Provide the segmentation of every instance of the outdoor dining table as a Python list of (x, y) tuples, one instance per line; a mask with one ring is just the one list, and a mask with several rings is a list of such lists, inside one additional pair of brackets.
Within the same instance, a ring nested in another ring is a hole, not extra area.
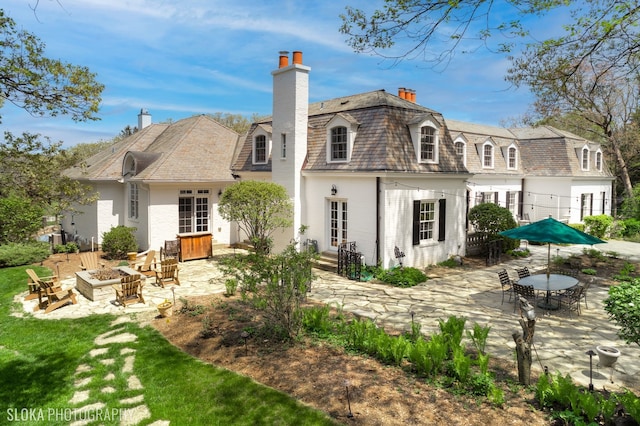
[(571, 276), (559, 274), (545, 274), (536, 274), (521, 278), (518, 280), (518, 284), (528, 286), (532, 286), (535, 290), (542, 291), (546, 291), (546, 296), (544, 301), (538, 302), (538, 307), (548, 310), (556, 310), (559, 306), (550, 301), (550, 292), (565, 290), (575, 286), (578, 284), (578, 279)]

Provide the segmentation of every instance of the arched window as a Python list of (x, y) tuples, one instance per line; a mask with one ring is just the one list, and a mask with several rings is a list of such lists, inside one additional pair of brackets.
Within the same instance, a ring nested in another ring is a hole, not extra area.
[(510, 146), (508, 149), (508, 154), (507, 165), (508, 169), (517, 169), (517, 150), (514, 146)]
[(602, 153), (601, 151), (597, 151), (596, 153), (595, 164), (596, 168), (598, 171), (602, 171)]
[(493, 168), (494, 166), (494, 149), (493, 145), (489, 142), (486, 142), (483, 146), (483, 158), (482, 165), (483, 163), (483, 168)]
[(582, 150), (582, 159), (581, 157), (582, 170), (589, 170), (589, 155), (590, 153), (588, 148), (586, 147), (585, 146)]

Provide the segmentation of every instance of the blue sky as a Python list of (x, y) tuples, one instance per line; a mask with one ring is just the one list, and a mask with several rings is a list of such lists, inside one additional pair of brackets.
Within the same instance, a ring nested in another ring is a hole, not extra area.
[[(338, 30), (341, 23), (339, 16), (347, 4), (369, 10), (381, 5), (381, 1), (362, 0), (322, 1), (280, 0), (40, 0), (35, 15), (31, 8), (37, 0), (3, 0), (1, 7), (24, 29), (33, 33), (46, 43), (46, 55), (90, 68), (105, 86), (100, 113), (100, 121), (77, 123), (65, 118), (33, 118), (23, 111), (6, 104), (1, 110), (3, 131), (39, 133), (70, 146), (80, 142), (93, 142), (112, 138), (128, 125), (137, 126), (137, 115), (141, 108), (149, 109), (154, 122), (180, 119), (196, 114), (222, 112), (249, 116), (254, 113), (270, 116), (272, 104), (272, 71), (278, 67), (278, 51), (303, 51), (303, 64), (310, 66), (310, 102), (381, 89), (396, 94), (399, 86), (416, 90), (418, 103), (443, 113), (446, 118), (496, 126), (525, 113), (532, 99), (525, 89), (513, 90), (503, 79), (509, 64), (506, 57), (481, 49), (471, 54), (460, 54), (443, 70), (434, 70), (427, 64), (418, 60), (406, 61), (394, 66), (378, 57), (354, 53)], [(545, 35), (559, 27), (557, 15), (538, 26)]]

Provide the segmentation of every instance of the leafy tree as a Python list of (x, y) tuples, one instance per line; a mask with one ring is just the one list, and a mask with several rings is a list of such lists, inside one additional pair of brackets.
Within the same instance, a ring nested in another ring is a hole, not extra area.
[(609, 288), (609, 297), (603, 301), (605, 310), (609, 316), (620, 328), (618, 336), (629, 344), (635, 343), (640, 347), (640, 279), (637, 278), (631, 281), (618, 284)]
[(95, 80), (96, 75), (85, 67), (77, 66), (44, 56), (45, 44), (35, 35), (27, 31), (18, 29), (14, 20), (7, 16), (3, 9), (0, 9), (0, 94), (0, 102), (8, 101), (36, 116), (46, 116), (68, 115), (75, 121), (96, 120), (104, 86)]
[(138, 246), (135, 237), (136, 228), (119, 225), (120, 226), (113, 227), (107, 232), (103, 232), (102, 249), (109, 259), (126, 259), (128, 252), (137, 252)]
[(229, 221), (237, 222), (239, 227), (248, 237), (258, 254), (264, 254), (268, 253), (273, 244), (271, 236), (276, 229), (290, 227), (293, 222), (293, 209), (291, 201), (285, 188), (275, 183), (259, 181), (241, 181), (227, 188), (222, 195), (218, 207), (221, 217)]
[(498, 235), (499, 232), (517, 227), (517, 224), (511, 212), (505, 208), (493, 203), (483, 203), (473, 207), (469, 212), (469, 221), (475, 227), (476, 232), (486, 236), (488, 240), (501, 239), (505, 241), (505, 245), (502, 250), (509, 250), (517, 247), (519, 243), (518, 241)]
[(634, 186), (632, 196), (625, 199), (621, 207), (621, 215), (625, 218), (631, 218), (635, 219), (640, 220), (640, 182)]
[(95, 195), (90, 194), (90, 188), (62, 174), (63, 170), (74, 164), (75, 158), (68, 155), (61, 147), (61, 143), (52, 143), (48, 139), (42, 140), (39, 136), (25, 133), (20, 137), (15, 137), (7, 131), (4, 143), (0, 143), (0, 198), (6, 198), (10, 196), (18, 196), (28, 200), (29, 204), (42, 206), (48, 213), (57, 213), (63, 210), (70, 209), (73, 203), (87, 203), (95, 200)]
[(30, 201), (21, 197), (13, 195), (9, 195), (4, 198), (0, 198), (0, 216), (2, 219), (0, 222), (0, 245), (11, 243), (24, 243), (29, 241), (41, 227), (44, 211), (38, 205), (33, 205)]
[(217, 113), (209, 114), (210, 117), (240, 134), (246, 133), (249, 129), (252, 123), (259, 121), (260, 116), (259, 118), (258, 114), (253, 113), (250, 119), (246, 117), (239, 114), (224, 113), (220, 112), (215, 112)]

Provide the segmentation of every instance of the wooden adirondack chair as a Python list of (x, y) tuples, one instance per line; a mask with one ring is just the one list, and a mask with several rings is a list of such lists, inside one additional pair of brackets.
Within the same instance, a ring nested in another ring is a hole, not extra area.
[(105, 265), (104, 262), (100, 262), (97, 253), (93, 252), (84, 252), (80, 253), (81, 269), (84, 270), (96, 270)]
[(162, 286), (164, 288), (166, 284), (173, 284), (180, 285), (178, 274), (178, 260), (174, 258), (168, 258), (161, 262), (160, 270), (155, 272), (156, 278), (156, 285)]
[(45, 308), (45, 313), (49, 313), (54, 310), (70, 303), (77, 304), (76, 294), (71, 289), (63, 290), (60, 284), (57, 276), (42, 277), (38, 277), (36, 273), (31, 269), (27, 269), (26, 271), (32, 281), (37, 282), (40, 288), (39, 293), (39, 303), (35, 310)]
[(154, 270), (156, 262), (155, 258), (156, 256), (156, 250), (149, 250), (146, 255), (145, 260), (141, 265), (137, 265), (136, 270), (141, 273), (147, 276), (152, 276), (155, 274), (155, 270)]
[(116, 293), (116, 300), (121, 306), (125, 307), (130, 304), (139, 303), (145, 303), (142, 293), (142, 283), (140, 274), (131, 275), (123, 276), (119, 285), (114, 283), (113, 287)]

